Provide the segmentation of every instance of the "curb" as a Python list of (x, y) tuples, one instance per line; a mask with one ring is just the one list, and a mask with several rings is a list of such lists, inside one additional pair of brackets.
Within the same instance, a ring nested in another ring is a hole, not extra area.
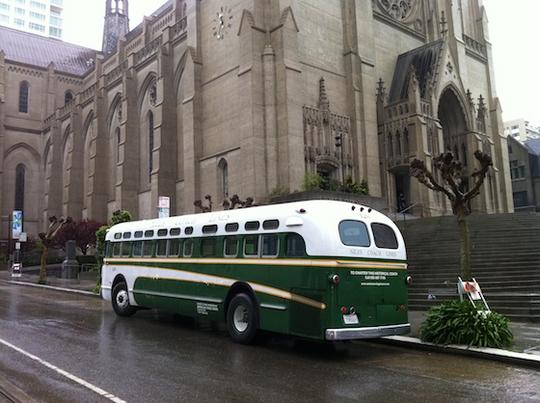
[(80, 290), (54, 286), (39, 284), (30, 283), (21, 281), (5, 280), (0, 280), (0, 281), (5, 282), (11, 284), (46, 289), (63, 292), (67, 292), (76, 294), (89, 296), (96, 297), (100, 298), (100, 295), (89, 291)]
[(25, 393), (25, 392), (9, 382), (0, 378), (0, 398), (5, 397), (9, 402), (20, 403), (32, 403), (37, 402)]
[(389, 336), (378, 339), (384, 343), (412, 347), (420, 349), (443, 353), (456, 354), (510, 363), (535, 367), (540, 369), (540, 356), (487, 347), (470, 347), (463, 345), (445, 345), (445, 346), (424, 342), (417, 338), (404, 336)]

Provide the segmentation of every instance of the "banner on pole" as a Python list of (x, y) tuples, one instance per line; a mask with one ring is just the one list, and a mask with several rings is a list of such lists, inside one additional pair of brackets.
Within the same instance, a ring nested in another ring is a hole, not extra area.
[(12, 239), (19, 239), (23, 229), (23, 212), (18, 210), (14, 210), (12, 214)]

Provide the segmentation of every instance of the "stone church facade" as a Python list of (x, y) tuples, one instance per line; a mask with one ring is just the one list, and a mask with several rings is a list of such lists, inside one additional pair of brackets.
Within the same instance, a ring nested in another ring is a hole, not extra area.
[[(408, 176), (408, 162), (415, 157), (429, 162), (447, 148), (458, 154), (470, 173), (474, 168), (473, 150), (481, 149), (493, 155), (494, 167), (473, 210), (493, 213), (513, 211), (506, 141), (493, 79), (493, 67), (485, 13), (480, 0), (204, 0), (170, 0), (133, 30), (127, 30), (128, 0), (107, 0), (106, 30), (101, 53), (56, 41), (54, 50), (28, 61), (11, 48), (0, 52), (0, 170), (2, 237), (6, 237), (8, 215), (21, 195), (21, 163), (26, 171), (22, 176), (23, 208), (28, 232), (37, 232), (51, 215), (106, 220), (116, 209), (128, 209), (137, 218), (155, 218), (160, 195), (171, 199), (171, 215), (195, 211), (193, 202), (209, 193), (217, 204), (233, 193), (265, 203), (274, 190), (301, 190), (307, 172), (341, 181), (350, 176), (356, 182), (367, 181), (371, 195), (387, 199), (389, 211), (395, 211), (402, 199), (419, 215), (449, 214), (447, 201), (421, 187)], [(25, 94), (29, 103), (27, 112), (19, 110)]]

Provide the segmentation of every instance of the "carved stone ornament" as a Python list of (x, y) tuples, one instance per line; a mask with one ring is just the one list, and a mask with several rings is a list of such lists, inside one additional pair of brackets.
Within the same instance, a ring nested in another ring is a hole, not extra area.
[(417, 7), (417, 0), (378, 0), (379, 6), (384, 12), (394, 19), (400, 22), (408, 22), (413, 19), (416, 13)]
[(121, 122), (123, 117), (122, 105), (120, 102), (117, 107), (116, 114), (117, 112), (117, 118), (119, 122)]
[(157, 101), (157, 84), (154, 80), (150, 85), (149, 90), (149, 94), (150, 104), (153, 106), (155, 106)]
[(219, 40), (222, 40), (226, 34), (232, 27), (232, 19), (233, 17), (231, 13), (232, 12), (231, 7), (221, 6), (219, 11), (216, 14), (216, 16), (213, 21), (213, 26), (212, 28), (214, 37)]

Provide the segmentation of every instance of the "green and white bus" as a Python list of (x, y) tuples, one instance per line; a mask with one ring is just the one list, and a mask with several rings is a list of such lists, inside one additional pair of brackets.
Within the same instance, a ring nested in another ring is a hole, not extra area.
[(368, 207), (348, 202), (313, 200), (125, 223), (113, 226), (106, 235), (106, 255), (102, 272), (102, 297), (112, 302), (113, 309), (119, 316), (130, 316), (140, 308), (156, 308), (184, 315), (225, 322), (232, 340), (242, 343), (251, 343), (258, 329), (329, 341), (369, 338), (408, 333), (407, 285), (410, 281), (407, 271), (405, 244), (399, 230), (388, 217)]

